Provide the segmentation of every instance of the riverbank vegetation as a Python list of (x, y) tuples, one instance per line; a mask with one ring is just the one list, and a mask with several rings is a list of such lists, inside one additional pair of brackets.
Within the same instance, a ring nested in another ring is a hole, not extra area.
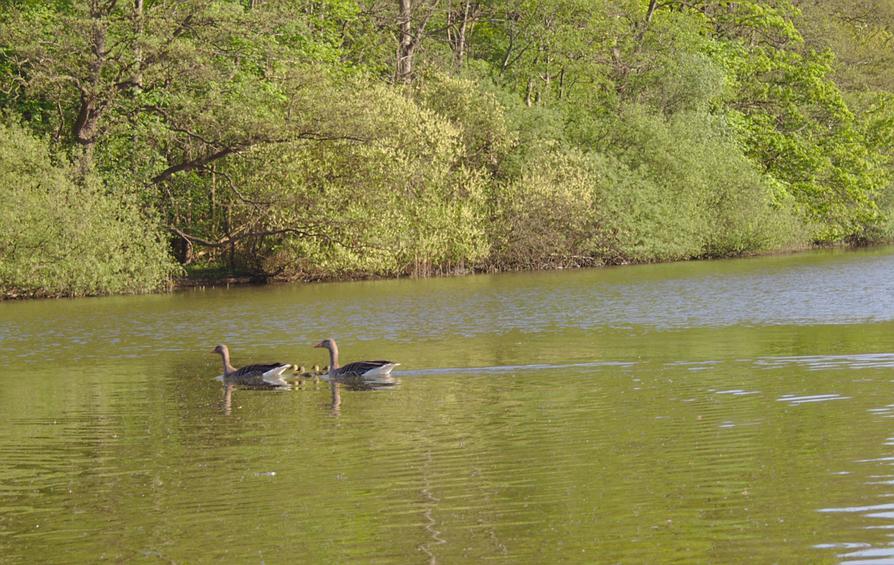
[(319, 279), (598, 265), (736, 255), (823, 243), (861, 243), (889, 239), (894, 231), (894, 3), (888, 0), (655, 1), (603, 0), (0, 0), (0, 195), (0, 295), (79, 295), (153, 290), (185, 272), (226, 272), (262, 278)]

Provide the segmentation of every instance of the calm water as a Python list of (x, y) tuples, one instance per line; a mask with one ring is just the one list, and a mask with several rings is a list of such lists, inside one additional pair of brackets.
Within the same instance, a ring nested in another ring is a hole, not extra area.
[[(193, 291), (161, 296), (0, 303), (0, 562), (305, 562), (448, 563), (494, 561), (513, 563), (602, 562), (894, 562), (894, 248), (724, 261), (551, 273)], [(236, 364), (278, 360), (308, 365), (327, 361), (311, 344), (330, 335), (338, 338), (344, 360), (390, 358), (400, 362), (397, 386), (381, 392), (339, 391), (335, 403), (328, 384), (286, 392), (236, 390), (227, 404), (212, 345), (228, 342)]]

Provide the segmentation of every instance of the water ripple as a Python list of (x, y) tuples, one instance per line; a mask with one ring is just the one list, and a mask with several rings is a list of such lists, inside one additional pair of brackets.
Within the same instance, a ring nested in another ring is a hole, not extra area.
[(833, 394), (823, 394), (799, 396), (788, 394), (784, 395), (777, 399), (777, 401), (786, 402), (792, 405), (798, 405), (812, 403), (840, 400), (847, 400), (852, 397), (842, 396), (833, 392)]
[(809, 370), (867, 369), (884, 368), (894, 368), (894, 353), (866, 353), (868, 354), (845, 355), (822, 355), (763, 357), (755, 360), (754, 364), (761, 367), (770, 368), (780, 368), (793, 365), (803, 366)]

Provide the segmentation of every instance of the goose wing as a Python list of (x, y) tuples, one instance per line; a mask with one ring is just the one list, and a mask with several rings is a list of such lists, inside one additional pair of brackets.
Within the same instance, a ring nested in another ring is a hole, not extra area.
[(229, 375), (229, 379), (246, 384), (253, 385), (287, 386), (288, 384), (280, 375), (293, 366), (291, 364), (277, 363), (272, 364), (255, 364), (242, 367), (235, 372)]
[(385, 360), (376, 360), (374, 361), (362, 361), (350, 363), (339, 368), (336, 372), (336, 376), (345, 377), (358, 377), (383, 376), (389, 374), (394, 367), (399, 364)]
[(255, 364), (243, 366), (230, 375), (233, 377), (242, 377), (252, 375), (266, 375), (269, 373), (280, 374), (292, 366), (290, 364), (276, 363), (270, 364)]

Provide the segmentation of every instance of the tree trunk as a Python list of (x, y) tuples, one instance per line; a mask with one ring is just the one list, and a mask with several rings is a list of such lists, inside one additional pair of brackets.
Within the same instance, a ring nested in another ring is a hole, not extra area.
[[(412, 78), (414, 65), (413, 60), (414, 54), (424, 35), (427, 24), (435, 12), (439, 0), (419, 0), (414, 4), (414, 0), (399, 0), (399, 41), (395, 74), (395, 82), (402, 83), (409, 82)], [(417, 14), (417, 23), (414, 29), (413, 20), (414, 8), (424, 8), (421, 17)]]
[(99, 95), (101, 77), (106, 58), (106, 31), (105, 24), (102, 20), (103, 14), (95, 3), (91, 10), (90, 50), (92, 58), (89, 65), (89, 77), (88, 82), (80, 87), (80, 101), (78, 115), (72, 125), (72, 135), (76, 143), (82, 147), (79, 166), (81, 174), (86, 174), (92, 167), (93, 147), (95, 143), (98, 127), (98, 122), (104, 107)]
[(472, 29), (479, 14), (479, 5), (471, 0), (463, 0), (460, 8), (454, 12), (452, 9), (448, 15), (448, 37), (454, 56), (454, 66), (459, 70), (463, 65), (467, 48), (468, 37)]
[(144, 28), (143, 13), (143, 0), (134, 0), (134, 19), (135, 41), (134, 53), (135, 59), (135, 71), (133, 81), (137, 88), (142, 88), (143, 76), (142, 77), (143, 55), (141, 42)]
[(561, 100), (565, 97), (565, 79), (566, 71), (564, 66), (560, 69), (559, 78), (559, 87), (558, 98)]
[(651, 22), (655, 12), (657, 8), (657, 0), (650, 0), (645, 20), (641, 24), (641, 26), (636, 36), (637, 43), (641, 43), (646, 32)]
[(412, 0), (399, 0), (399, 41), (395, 79), (397, 83), (407, 82), (410, 80), (413, 70), (413, 53), (415, 49), (416, 42), (413, 37), (411, 25), (412, 17)]

